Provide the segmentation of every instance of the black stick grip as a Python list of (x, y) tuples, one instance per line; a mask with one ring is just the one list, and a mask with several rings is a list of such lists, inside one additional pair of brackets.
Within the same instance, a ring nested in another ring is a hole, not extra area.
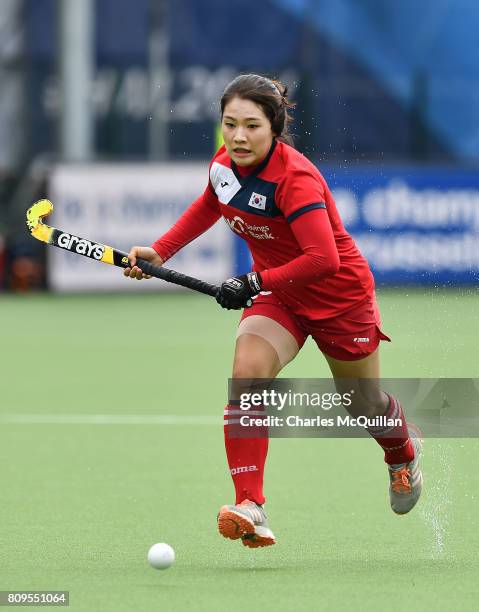
[(140, 268), (143, 273), (190, 289), (213, 297), (215, 296), (219, 288), (216, 286), (195, 278), (161, 266), (156, 266), (145, 260), (137, 259), (136, 264), (135, 265)]

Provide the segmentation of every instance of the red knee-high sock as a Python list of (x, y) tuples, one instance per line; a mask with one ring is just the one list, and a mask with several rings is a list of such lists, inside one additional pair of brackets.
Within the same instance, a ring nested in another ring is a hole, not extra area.
[[(236, 493), (236, 505), (247, 499), (262, 505), (265, 500), (263, 493), (263, 483), (264, 469), (268, 448), (267, 428), (258, 428), (253, 432), (246, 432), (239, 424), (240, 417), (245, 415), (245, 411), (236, 406), (228, 404), (225, 409), (224, 424), (224, 433), (226, 454)], [(244, 437), (250, 433), (265, 437)]]
[(367, 428), (370, 434), (385, 451), (384, 461), (389, 464), (397, 464), (408, 463), (414, 459), (414, 448), (410, 439), (405, 416), (402, 407), (398, 400), (388, 393), (389, 403), (388, 408), (384, 416), (389, 419), (401, 419), (401, 424), (396, 426), (381, 426)]

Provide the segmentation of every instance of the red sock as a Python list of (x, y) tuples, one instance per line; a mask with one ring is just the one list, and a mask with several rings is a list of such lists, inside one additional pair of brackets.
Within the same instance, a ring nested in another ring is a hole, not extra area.
[(225, 445), (228, 463), (236, 491), (236, 505), (247, 499), (262, 505), (265, 500), (263, 493), (263, 481), (264, 469), (268, 448), (268, 441), (267, 428), (257, 428), (253, 433), (265, 437), (245, 437), (245, 433), (238, 424), (240, 417), (246, 413), (238, 407), (230, 404), (225, 407), (224, 428)]
[(409, 436), (406, 419), (399, 401), (389, 394), (387, 394), (389, 398), (389, 407), (384, 415), (386, 418), (401, 419), (401, 425), (395, 426), (381, 426), (367, 428), (370, 434), (385, 451), (384, 461), (389, 464), (395, 464), (408, 463), (414, 459), (414, 449)]

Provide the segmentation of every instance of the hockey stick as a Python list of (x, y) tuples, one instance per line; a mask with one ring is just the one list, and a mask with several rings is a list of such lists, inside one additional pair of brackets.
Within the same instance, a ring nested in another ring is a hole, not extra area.
[[(42, 219), (49, 215), (53, 210), (53, 203), (46, 199), (42, 199), (33, 204), (28, 210), (26, 224), (32, 236), (41, 241), (46, 243), (80, 255), (85, 256), (97, 261), (123, 268), (132, 266), (128, 259), (128, 254), (112, 247), (88, 240), (49, 226), (43, 223)], [(146, 274), (193, 290), (214, 297), (219, 287), (164, 267), (155, 266), (146, 260), (138, 259), (136, 265)]]

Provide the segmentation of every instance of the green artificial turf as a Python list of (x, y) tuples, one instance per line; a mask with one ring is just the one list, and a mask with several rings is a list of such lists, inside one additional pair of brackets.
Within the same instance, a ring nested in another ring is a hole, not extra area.
[[(378, 446), (370, 440), (272, 439), (266, 474), (267, 511), (279, 544), (268, 549), (251, 550), (218, 536), (215, 523), (217, 508), (232, 501), (232, 487), (224, 456), (221, 420), (231, 362), (237, 313), (220, 311), (210, 299), (194, 295), (137, 295), (123, 296), (1, 296), (1, 337), (0, 452), (2, 493), (0, 507), (0, 590), (70, 590), (70, 610), (108, 612), (168, 610), (427, 610), (476, 610), (479, 537), (476, 494), (479, 483), (476, 461), (479, 446), (476, 439), (426, 440), (424, 457), (425, 493), (412, 514), (398, 518), (388, 507), (387, 474)], [(393, 344), (382, 344), (383, 377), (478, 377), (477, 342), (479, 330), (475, 291), (405, 290), (379, 292), (384, 331), (393, 337)], [(172, 415), (206, 417), (201, 424), (99, 424), (81, 422), (88, 414), (118, 417)], [(325, 361), (310, 340), (283, 375), (291, 377), (328, 377)], [(145, 560), (150, 544), (166, 541), (176, 549), (177, 561), (167, 572), (154, 571)], [(12, 423), (12, 417), (22, 417), (24, 422)]]

